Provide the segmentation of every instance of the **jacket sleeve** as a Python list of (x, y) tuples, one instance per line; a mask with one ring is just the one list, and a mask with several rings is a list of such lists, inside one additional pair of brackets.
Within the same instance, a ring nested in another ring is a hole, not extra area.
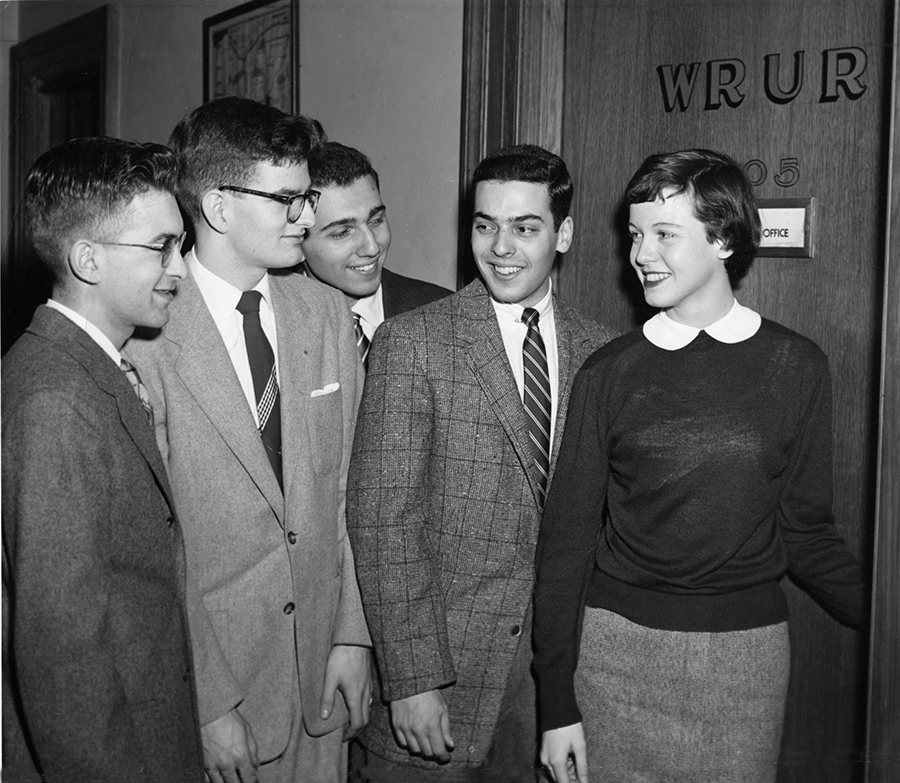
[[(194, 570), (189, 563), (186, 572), (186, 585), (185, 600), (188, 619), (197, 692), (199, 719), (201, 726), (211, 723), (239, 705), (243, 698), (239, 685), (227, 661), (217, 637), (197, 583)], [(168, 418), (161, 369), (165, 362), (164, 357), (157, 356), (157, 351), (162, 351), (157, 342), (136, 346), (129, 343), (127, 353), (140, 368), (141, 378), (147, 388), (153, 404), (156, 440), (171, 483), (172, 479), (169, 456)]]
[(9, 610), (4, 618), (4, 642), (10, 641), (9, 657), (4, 662), (20, 696), (23, 720), (45, 782), (69, 783), (76, 771), (78, 779), (112, 783), (149, 780), (143, 767), (137, 731), (117, 665), (111, 626), (114, 610), (109, 582), (117, 566), (105, 543), (110, 524), (128, 524), (128, 519), (111, 519), (109, 478), (115, 471), (104, 428), (91, 415), (91, 408), (66, 391), (40, 390), (28, 398), (13, 414), (4, 411), (3, 454), (4, 596)]
[(831, 381), (826, 362), (822, 356), (822, 363), (793, 443), (791, 457), (779, 502), (782, 539), (787, 553), (790, 572), (820, 603), (842, 623), (859, 628), (867, 616), (864, 582), (861, 565), (849, 550), (837, 531), (832, 511), (832, 414)]
[(363, 389), (364, 373), (357, 354), (356, 340), (351, 317), (340, 318), (342, 326), (339, 337), (341, 356), (341, 383), (346, 392), (343, 396), (344, 405), (343, 418), (344, 423), (342, 460), (339, 487), (339, 537), (341, 549), (342, 574), (341, 593), (333, 630), (333, 644), (372, 646), (358, 585), (354, 555), (347, 532), (346, 515), (346, 502), (347, 480), (356, 422), (356, 415)]
[(409, 331), (414, 319), (385, 321), (376, 334), (368, 356), (368, 371), (358, 422), (348, 486), (348, 527), (356, 558), (359, 582), (381, 674), (384, 697), (388, 702), (451, 684), (457, 679), (448, 642), (446, 614), (439, 582), (437, 561), (426, 522), (431, 436), (434, 417), (433, 402), (418, 343)]

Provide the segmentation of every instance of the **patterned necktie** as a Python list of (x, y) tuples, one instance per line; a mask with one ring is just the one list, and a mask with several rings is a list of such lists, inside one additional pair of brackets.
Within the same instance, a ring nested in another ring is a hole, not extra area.
[(258, 427), (271, 466), (282, 489), (281, 419), (280, 412), (280, 399), (274, 353), (261, 325), (259, 312), (262, 295), (259, 291), (246, 291), (242, 295), (236, 309), (243, 315), (243, 329), (257, 405)]
[(132, 364), (122, 357), (120, 360), (120, 368), (126, 376), (146, 413), (149, 424), (153, 429), (154, 423), (154, 415), (147, 390), (141, 380), (137, 370)]
[(524, 384), (524, 406), (528, 416), (528, 426), (532, 444), (533, 457), (539, 473), (540, 504), (542, 508), (546, 497), (550, 458), (551, 391), (545, 346), (538, 327), (539, 312), (532, 308), (524, 308), (522, 319), (528, 328), (523, 346)]
[(365, 370), (367, 367), (367, 356), (370, 346), (370, 342), (363, 330), (361, 323), (361, 316), (356, 312), (352, 313), (354, 320), (358, 354)]

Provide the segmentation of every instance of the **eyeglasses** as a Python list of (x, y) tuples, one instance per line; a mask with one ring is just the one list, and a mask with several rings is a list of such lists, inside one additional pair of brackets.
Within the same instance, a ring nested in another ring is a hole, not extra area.
[(147, 249), (161, 254), (161, 264), (164, 269), (168, 267), (175, 253), (180, 251), (186, 236), (186, 231), (180, 235), (170, 237), (162, 243), (154, 244), (122, 243), (116, 242), (98, 242), (96, 244), (126, 247), (135, 247)]
[(300, 217), (307, 202), (311, 208), (315, 213), (321, 193), (319, 191), (311, 189), (306, 192), (290, 196), (266, 192), (229, 185), (222, 185), (217, 189), (264, 197), (287, 205), (287, 218), (289, 223), (295, 223)]

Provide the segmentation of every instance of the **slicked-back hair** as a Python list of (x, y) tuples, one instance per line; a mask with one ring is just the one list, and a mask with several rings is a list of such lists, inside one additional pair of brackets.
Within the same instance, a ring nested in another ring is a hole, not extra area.
[(177, 155), (180, 166), (178, 189), (178, 202), (196, 226), (202, 221), (201, 200), (207, 192), (225, 184), (240, 187), (248, 185), (258, 164), (288, 165), (303, 163), (312, 151), (325, 141), (325, 134), (318, 121), (299, 115), (289, 115), (276, 108), (244, 98), (226, 97), (205, 103), (184, 116), (170, 135), (169, 144)]
[(662, 197), (665, 191), (672, 190), (668, 195), (685, 194), (690, 198), (695, 217), (704, 224), (708, 241), (721, 241), (724, 248), (733, 252), (724, 262), (732, 287), (747, 274), (755, 256), (761, 238), (761, 227), (756, 196), (741, 167), (729, 155), (704, 149), (688, 149), (679, 151), (655, 154), (647, 157), (632, 177), (626, 189), (626, 199), (629, 204), (651, 202)]
[(357, 149), (329, 140), (309, 154), (308, 165), (312, 188), (319, 189), (332, 186), (347, 187), (366, 176), (371, 176), (380, 190), (379, 178), (368, 157)]
[(24, 189), (26, 218), (37, 253), (53, 274), (56, 284), (66, 280), (67, 255), (72, 243), (80, 238), (102, 241), (115, 228), (133, 199), (151, 190), (175, 194), (178, 176), (178, 166), (175, 154), (162, 144), (142, 143), (107, 137), (84, 137), (70, 140), (43, 153), (32, 166), (27, 176)]
[(473, 195), (478, 183), (487, 181), (506, 182), (519, 181), (546, 185), (548, 189), (550, 208), (554, 224), (554, 230), (558, 231), (562, 222), (569, 214), (573, 196), (573, 183), (565, 162), (557, 155), (536, 145), (528, 144), (521, 144), (498, 150), (489, 154), (478, 164), (473, 175), (472, 188)]

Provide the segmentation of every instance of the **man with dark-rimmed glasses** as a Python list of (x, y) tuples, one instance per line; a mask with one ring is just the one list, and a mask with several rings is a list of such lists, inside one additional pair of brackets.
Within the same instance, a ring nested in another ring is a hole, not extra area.
[(2, 360), (3, 664), (3, 779), (76, 783), (200, 783), (203, 779), (197, 708), (186, 614), (196, 593), (188, 589), (182, 531), (166, 473), (150, 424), (153, 414), (137, 369), (119, 354), (135, 327), (161, 327), (169, 320), (169, 306), (186, 270), (180, 251), (184, 225), (174, 196), (178, 162), (166, 147), (107, 138), (74, 139), (43, 154), (33, 165), (25, 184), (26, 215), (35, 248), (54, 276), (52, 299), (37, 309), (29, 328)]
[(325, 139), (319, 123), (244, 99), (226, 98), (206, 103), (183, 118), (169, 139), (182, 167), (177, 199), (193, 224), (195, 244), (186, 257), (189, 273), (172, 308), (172, 320), (162, 334), (131, 343), (130, 350), (145, 379), (157, 417), (157, 437), (166, 460), (185, 531), (189, 570), (197, 581), (206, 611), (190, 616), (206, 772), (212, 783), (293, 783), (303, 781), (337, 783), (346, 775), (346, 740), (357, 733), (368, 719), (370, 691), (368, 637), (345, 532), (344, 497), (354, 418), (362, 382), (351, 318), (341, 294), (291, 271), (302, 259), (301, 242), (314, 223), (318, 194), (311, 190), (306, 158)]

